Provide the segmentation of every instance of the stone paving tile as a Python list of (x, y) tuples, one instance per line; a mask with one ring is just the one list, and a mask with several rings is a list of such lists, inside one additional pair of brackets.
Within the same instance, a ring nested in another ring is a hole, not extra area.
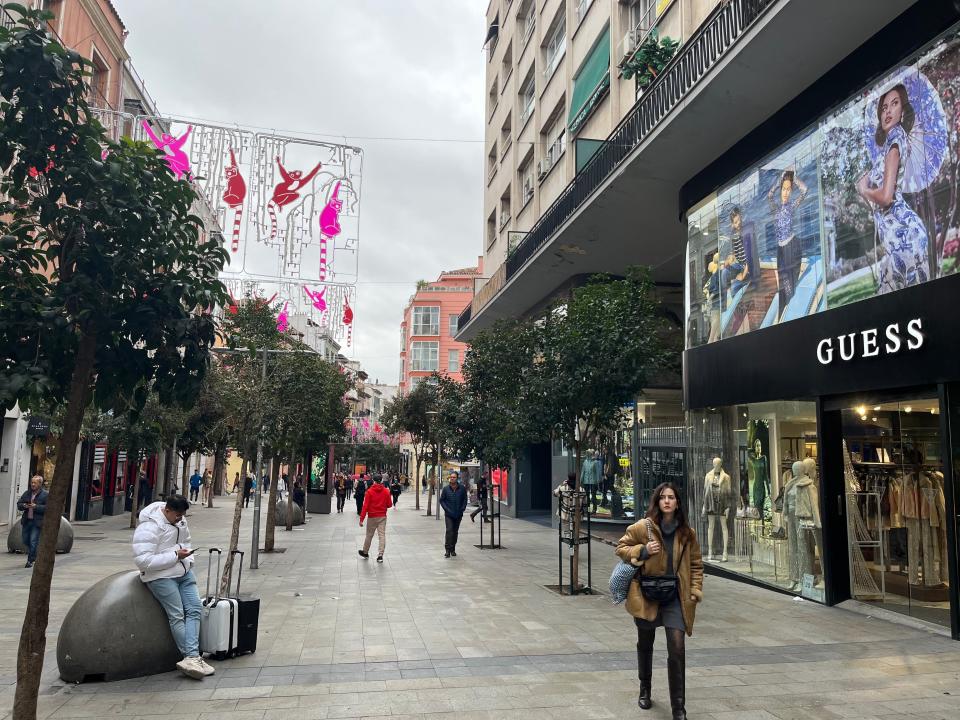
[[(262, 597), (258, 653), (216, 664), (218, 674), (199, 683), (171, 673), (113, 683), (73, 686), (58, 680), (54, 652), (60, 624), (73, 601), (97, 578), (129, 567), (129, 532), (122, 517), (97, 520), (84, 530), (106, 536), (96, 549), (78, 542), (70, 555), (57, 557), (40, 718), (105, 717), (177, 720), (386, 717), (410, 720), (562, 719), (636, 717), (635, 637), (628, 615), (604, 596), (561, 598), (543, 587), (555, 581), (555, 535), (540, 525), (503, 518), (508, 550), (485, 554), (466, 544), (457, 559), (444, 560), (437, 522), (404, 508), (389, 517), (386, 563), (363, 563), (355, 554), (361, 536), (351, 515), (312, 516), (305, 527), (277, 536), (287, 553), (261, 556), (259, 570), (244, 570), (244, 590)], [(688, 709), (694, 719), (834, 720), (838, 718), (960, 718), (960, 645), (933, 633), (806, 602), (709, 576), (694, 638), (687, 641)], [(12, 556), (0, 556), (4, 603), (0, 610), (0, 720), (7, 718), (12, 701), (16, 646), (30, 577)], [(216, 509), (191, 512), (190, 524), (198, 546), (224, 544), (231, 510), (221, 499)], [(663, 640), (658, 638), (655, 656), (653, 720), (669, 716)], [(608, 547), (597, 544), (592, 575), (599, 585), (615, 562)], [(251, 513), (243, 521), (242, 537), (249, 538)]]

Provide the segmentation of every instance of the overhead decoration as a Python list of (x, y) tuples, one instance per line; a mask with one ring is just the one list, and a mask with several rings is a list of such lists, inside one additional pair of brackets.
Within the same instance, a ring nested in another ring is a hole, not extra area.
[(353, 311), (349, 304), (349, 297), (344, 300), (343, 324), (346, 328), (346, 342), (347, 346), (350, 346), (352, 342)]
[(283, 333), (288, 329), (288, 308), (289, 302), (285, 302), (283, 308), (279, 314), (277, 319), (277, 323), (276, 327), (278, 332)]
[(191, 125), (179, 138), (174, 138), (171, 134), (164, 132), (158, 137), (154, 132), (147, 120), (142, 120), (142, 126), (146, 133), (157, 149), (164, 154), (166, 163), (178, 180), (190, 174), (190, 159), (182, 149), (193, 129)]
[(226, 188), (221, 198), (229, 208), (234, 210), (234, 219), (231, 240), (231, 252), (235, 253), (239, 251), (240, 234), (244, 200), (246, 196), (246, 185), (237, 163), (233, 147), (229, 148), (230, 162), (224, 169)]

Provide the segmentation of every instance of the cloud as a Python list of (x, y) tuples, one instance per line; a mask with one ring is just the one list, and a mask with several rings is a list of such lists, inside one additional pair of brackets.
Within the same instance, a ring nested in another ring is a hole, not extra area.
[(399, 325), (404, 307), (418, 279), (433, 279), (440, 271), (472, 265), (481, 249), (484, 145), (480, 142), (463, 143), (352, 139), (360, 137), (482, 140), (485, 58), (481, 50), (486, 0), (275, 0), (268, 4), (251, 0), (112, 0), (130, 32), (126, 45), (134, 64), (163, 113), (300, 134), (346, 135), (365, 152), (360, 221), (360, 281), (354, 331), (355, 354), (373, 378), (396, 383), (399, 373)]

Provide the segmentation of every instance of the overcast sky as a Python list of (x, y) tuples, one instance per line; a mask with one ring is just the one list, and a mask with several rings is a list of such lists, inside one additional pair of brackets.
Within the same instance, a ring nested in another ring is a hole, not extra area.
[[(162, 114), (281, 130), (294, 136), (298, 131), (343, 136), (365, 151), (360, 217), (360, 280), (354, 332), (355, 354), (373, 378), (396, 384), (399, 373), (399, 325), (403, 309), (418, 279), (433, 279), (442, 270), (470, 266), (481, 252), (485, 57), (482, 48), (486, 0), (189, 0), (112, 0), (130, 33), (125, 45)], [(419, 142), (362, 138), (431, 138), (475, 142)]]

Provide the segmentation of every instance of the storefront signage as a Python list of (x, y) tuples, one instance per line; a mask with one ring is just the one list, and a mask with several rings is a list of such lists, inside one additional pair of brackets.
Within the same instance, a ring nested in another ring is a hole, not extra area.
[(922, 319), (915, 318), (906, 323), (905, 330), (901, 330), (901, 323), (891, 323), (884, 329), (872, 328), (821, 339), (817, 345), (817, 360), (824, 365), (828, 365), (838, 358), (843, 361), (850, 361), (856, 358), (876, 357), (882, 354), (895, 354), (903, 350), (916, 350), (923, 346), (925, 337), (922, 331)]
[(28, 422), (26, 433), (28, 436), (44, 438), (48, 436), (50, 429), (50, 421), (49, 419), (37, 416), (31, 416)]

